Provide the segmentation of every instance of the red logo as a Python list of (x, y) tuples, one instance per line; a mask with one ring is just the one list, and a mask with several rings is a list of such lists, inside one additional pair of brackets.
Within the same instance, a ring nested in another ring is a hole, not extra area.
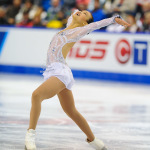
[(83, 58), (95, 59), (100, 60), (98, 59), (103, 59), (106, 53), (106, 48), (109, 43), (106, 41), (99, 41), (93, 42), (89, 40), (82, 40), (78, 42), (77, 42), (71, 50), (70, 49), (69, 57), (73, 57), (82, 59)]
[(127, 63), (130, 57), (131, 53), (131, 49), (130, 45), (128, 41), (124, 39), (123, 39), (119, 41), (116, 46), (115, 53), (116, 57), (119, 62), (123, 64)]

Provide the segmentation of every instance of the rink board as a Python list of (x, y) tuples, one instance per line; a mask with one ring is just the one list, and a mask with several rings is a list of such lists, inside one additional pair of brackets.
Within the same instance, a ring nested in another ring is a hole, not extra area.
[[(150, 84), (150, 34), (143, 34), (115, 33), (97, 32), (93, 32), (84, 37), (74, 45), (69, 54), (66, 61), (72, 69), (74, 77), (83, 78), (108, 80), (129, 82), (146, 83)], [(50, 42), (52, 38), (59, 30), (41, 29), (12, 28), (4, 28), (0, 27), (0, 72), (14, 73), (33, 74), (41, 74), (43, 69), (45, 66), (47, 51)]]

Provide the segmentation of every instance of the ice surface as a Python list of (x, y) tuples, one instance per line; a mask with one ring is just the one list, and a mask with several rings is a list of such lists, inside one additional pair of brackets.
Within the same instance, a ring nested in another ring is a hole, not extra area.
[[(121, 83), (106, 82), (83, 80), (76, 80), (76, 83), (73, 88), (73, 92), (77, 108), (89, 123), (96, 137), (102, 139), (108, 147), (108, 150), (150, 150), (150, 86), (142, 85), (125, 84)], [(26, 131), (28, 127), (31, 102), (30, 98), (33, 91), (36, 88), (43, 82), (43, 78), (38, 76), (16, 75), (0, 74), (0, 150), (20, 150), (24, 149), (24, 139)], [(36, 141), (38, 150), (92, 150), (85, 141), (86, 136), (82, 133), (75, 123), (64, 113), (60, 105), (57, 96), (43, 102), (41, 115), (37, 127), (37, 136)]]

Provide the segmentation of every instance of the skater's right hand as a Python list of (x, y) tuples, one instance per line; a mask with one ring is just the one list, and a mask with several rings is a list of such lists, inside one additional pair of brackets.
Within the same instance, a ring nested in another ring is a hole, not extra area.
[(115, 22), (125, 27), (126, 28), (130, 26), (130, 24), (120, 18), (115, 18)]

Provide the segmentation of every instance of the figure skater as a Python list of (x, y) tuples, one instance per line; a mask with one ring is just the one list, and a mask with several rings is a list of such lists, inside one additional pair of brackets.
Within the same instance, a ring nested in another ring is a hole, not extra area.
[(86, 141), (96, 150), (105, 150), (107, 149), (103, 142), (95, 137), (88, 124), (84, 117), (79, 113), (75, 106), (73, 95), (71, 89), (74, 83), (73, 75), (65, 60), (68, 53), (76, 42), (84, 36), (95, 30), (105, 26), (107, 26), (113, 23), (117, 23), (127, 28), (129, 25), (128, 23), (121, 19), (119, 15), (106, 19), (97, 22), (93, 22), (93, 18), (90, 12), (85, 10), (83, 11), (76, 10), (69, 18), (67, 23), (67, 27), (63, 30), (55, 34), (49, 46), (47, 54), (47, 62), (46, 69), (43, 74), (45, 80), (32, 94), (32, 104), (30, 114), (30, 118), (29, 127), (26, 134), (25, 139), (25, 148), (28, 150), (36, 150), (35, 140), (36, 128), (37, 123), (40, 115), (41, 109), (41, 104), (43, 100), (51, 98), (56, 95), (58, 96), (61, 106), (64, 111), (79, 127), (83, 131), (87, 137)]

